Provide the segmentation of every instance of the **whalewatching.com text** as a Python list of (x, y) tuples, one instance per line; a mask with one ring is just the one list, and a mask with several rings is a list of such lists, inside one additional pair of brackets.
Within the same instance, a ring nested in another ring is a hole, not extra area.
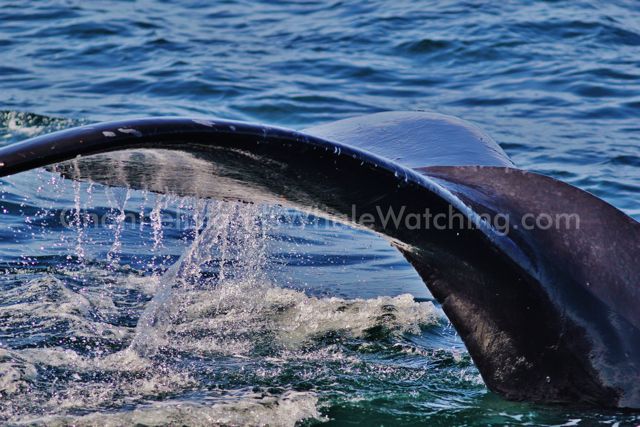
[[(324, 228), (346, 224), (354, 224), (384, 232), (398, 230), (418, 231), (422, 230), (453, 231), (471, 230), (479, 228), (492, 229), (496, 234), (506, 235), (515, 230), (576, 230), (580, 228), (580, 216), (576, 213), (521, 213), (517, 215), (510, 215), (505, 213), (481, 214), (471, 212), (463, 213), (450, 205), (446, 211), (433, 211), (427, 208), (419, 212), (410, 209), (406, 206), (367, 206), (366, 210), (360, 208), (356, 205), (352, 205), (349, 214), (332, 214), (327, 217), (327, 209), (311, 209), (304, 212), (273, 205), (265, 205), (251, 211), (255, 221), (268, 224), (269, 228), (298, 224), (307, 227), (317, 227)], [(123, 227), (144, 227), (146, 224), (179, 229), (193, 227), (193, 210), (184, 208), (168, 208), (161, 209), (111, 209), (107, 212), (88, 209), (60, 211), (60, 219), (63, 225), (71, 228), (88, 227), (112, 226), (116, 223)], [(215, 208), (206, 216), (208, 222), (217, 220), (234, 221), (227, 215), (216, 218)], [(247, 221), (247, 215), (242, 214), (244, 203), (236, 203), (237, 217)], [(218, 206), (226, 202), (211, 201)]]

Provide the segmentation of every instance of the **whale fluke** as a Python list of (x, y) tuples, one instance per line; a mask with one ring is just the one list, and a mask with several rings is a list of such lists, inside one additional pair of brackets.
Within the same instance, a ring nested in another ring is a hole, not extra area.
[(514, 167), (513, 163), (499, 145), (485, 132), (473, 125), (458, 118), (431, 112), (407, 112), (400, 111), (373, 114), (345, 119), (306, 129), (303, 132), (332, 141), (341, 142), (376, 154), (409, 168), (418, 168), (430, 166), (453, 166), (476, 165)]
[(637, 222), (597, 197), (557, 180), (516, 168), (499, 146), (481, 130), (458, 119), (431, 113), (384, 113), (344, 120), (298, 132), (274, 127), (213, 119), (155, 118), (97, 124), (41, 136), (0, 149), (0, 177), (47, 165), (70, 178), (182, 195), (283, 204), (371, 229), (388, 238), (416, 269), (461, 336), (488, 387), (509, 399), (640, 409), (640, 295), (637, 287), (640, 229)]

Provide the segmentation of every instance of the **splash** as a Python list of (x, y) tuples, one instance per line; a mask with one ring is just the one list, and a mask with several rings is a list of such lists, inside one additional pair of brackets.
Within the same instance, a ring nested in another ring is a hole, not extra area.
[[(365, 299), (328, 298), (309, 295), (299, 289), (282, 287), (271, 273), (275, 268), (271, 254), (279, 240), (273, 238), (279, 220), (292, 227), (297, 221), (258, 205), (153, 195), (120, 189), (99, 190), (98, 184), (60, 181), (40, 171), (41, 187), (49, 189), (23, 203), (42, 206), (25, 226), (30, 234), (40, 230), (41, 236), (76, 256), (47, 271), (6, 280), (1, 315), (0, 336), (9, 337), (0, 343), (0, 420), (13, 424), (82, 425), (162, 424), (161, 420), (173, 420), (176, 424), (291, 425), (306, 419), (323, 419), (321, 408), (329, 391), (307, 385), (329, 383), (338, 375), (364, 375), (361, 352), (367, 353), (367, 342), (389, 342), (385, 351), (401, 354), (394, 346), (404, 338), (439, 324), (442, 318), (430, 302), (416, 302), (411, 295)], [(371, 365), (366, 368), (367, 375), (379, 369), (380, 375), (410, 375), (395, 367)], [(69, 218), (69, 227), (55, 232), (50, 224), (64, 212)], [(103, 212), (108, 222), (101, 225), (95, 218)], [(54, 249), (42, 248), (45, 255)]]
[[(230, 275), (236, 280), (250, 285), (258, 285), (263, 278), (263, 270), (266, 263), (266, 248), (267, 236), (257, 207), (238, 203), (209, 201), (197, 205), (194, 213), (195, 225), (193, 241), (177, 262), (170, 267), (158, 280), (158, 288), (154, 297), (148, 304), (138, 323), (138, 332), (131, 345), (134, 350), (146, 355), (152, 355), (164, 340), (167, 325), (182, 316), (185, 307), (175, 303), (175, 293), (183, 294), (205, 289), (212, 289), (226, 281)], [(208, 271), (216, 274), (207, 275)]]

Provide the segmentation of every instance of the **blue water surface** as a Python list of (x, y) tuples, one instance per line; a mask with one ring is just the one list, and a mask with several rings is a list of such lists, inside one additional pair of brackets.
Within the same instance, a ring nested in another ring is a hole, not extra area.
[[(640, 175), (640, 5), (635, 1), (341, 1), (79, 1), (0, 2), (0, 145), (51, 131), (96, 121), (166, 115), (218, 117), (268, 123), (298, 129), (356, 115), (389, 110), (426, 110), (459, 116), (488, 131), (520, 167), (553, 176), (591, 192), (639, 219)], [(327, 326), (300, 349), (266, 343), (205, 357), (187, 347), (175, 348), (140, 371), (85, 367), (74, 357), (99, 358), (127, 347), (140, 314), (154, 292), (144, 292), (144, 278), (179, 258), (197, 226), (189, 221), (164, 227), (164, 248), (153, 252), (151, 217), (156, 195), (61, 182), (51, 172), (37, 171), (0, 179), (0, 423), (102, 423), (115, 413), (115, 423), (154, 423), (135, 411), (145, 409), (174, 424), (246, 423), (327, 422), (332, 425), (549, 425), (638, 424), (635, 414), (508, 402), (487, 391), (458, 338), (443, 319), (433, 323), (421, 321), (419, 331), (386, 332), (377, 325), (364, 335), (349, 335)], [(422, 301), (430, 298), (416, 274), (388, 244), (370, 233), (334, 225), (300, 229), (294, 215), (284, 228), (269, 231), (272, 243), (269, 264), (282, 285), (303, 293), (286, 296), (289, 305), (339, 313), (351, 299), (410, 293)], [(79, 230), (59, 222), (77, 202), (111, 217), (109, 224), (83, 231), (81, 248), (77, 245)], [(123, 228), (118, 263), (109, 255), (122, 204), (144, 224)], [(258, 334), (216, 338), (232, 346), (247, 336), (257, 343), (276, 320), (272, 312), (256, 320), (233, 320), (262, 328)], [(153, 405), (198, 405), (200, 419)], [(263, 415), (262, 421), (236, 417), (247, 401), (257, 403), (245, 412)], [(181, 209), (175, 199), (162, 209), (166, 215), (180, 216)], [(73, 310), (59, 318), (50, 313), (71, 306)], [(38, 355), (53, 348), (58, 361)], [(317, 414), (307, 417), (302, 409), (311, 403)], [(101, 399), (99, 391), (124, 389)], [(175, 374), (180, 379), (168, 385), (163, 379)], [(88, 399), (77, 392), (86, 381)]]

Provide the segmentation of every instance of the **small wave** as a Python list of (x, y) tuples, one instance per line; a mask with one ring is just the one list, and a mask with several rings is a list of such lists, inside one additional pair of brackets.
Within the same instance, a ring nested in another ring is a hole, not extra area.
[(410, 41), (401, 43), (397, 46), (399, 50), (404, 51), (409, 53), (422, 54), (431, 53), (451, 49), (453, 45), (451, 41), (426, 38), (416, 41)]
[(640, 167), (640, 156), (632, 155), (619, 155), (607, 160), (604, 164), (607, 164), (617, 166), (625, 166)]
[(84, 344), (88, 341), (95, 341), (117, 343), (124, 339), (131, 332), (126, 328), (114, 325), (100, 320), (107, 318), (116, 310), (112, 300), (101, 292), (88, 290), (83, 293), (76, 292), (55, 276), (47, 274), (37, 279), (33, 279), (24, 285), (5, 291), (3, 304), (0, 308), (0, 318), (4, 319), (0, 331), (15, 331), (27, 331), (31, 331), (28, 337), (17, 336), (13, 339), (18, 345), (55, 344), (80, 341)]
[(11, 352), (0, 347), (0, 397), (4, 399), (28, 390), (30, 382), (34, 381), (37, 375), (37, 369), (34, 365), (14, 356)]
[[(45, 413), (60, 415), (76, 411), (96, 411), (138, 403), (161, 396), (166, 396), (194, 388), (197, 383), (189, 373), (166, 366), (160, 366), (138, 356), (133, 352), (127, 350), (103, 357), (84, 357), (73, 351), (60, 348), (39, 348), (20, 350), (0, 350), (0, 372), (2, 376), (0, 383), (0, 398), (6, 399), (7, 406), (0, 406), (0, 420), (11, 420), (17, 423), (36, 414)], [(50, 424), (44, 421), (28, 421), (27, 424)]]
[[(68, 119), (57, 118), (45, 116), (27, 112), (11, 111), (0, 111), (0, 134), (4, 140), (12, 141), (22, 139), (33, 137), (44, 133), (58, 130), (73, 126), (75, 124), (79, 124), (79, 122)], [(0, 139), (0, 145), (2, 144)]]

